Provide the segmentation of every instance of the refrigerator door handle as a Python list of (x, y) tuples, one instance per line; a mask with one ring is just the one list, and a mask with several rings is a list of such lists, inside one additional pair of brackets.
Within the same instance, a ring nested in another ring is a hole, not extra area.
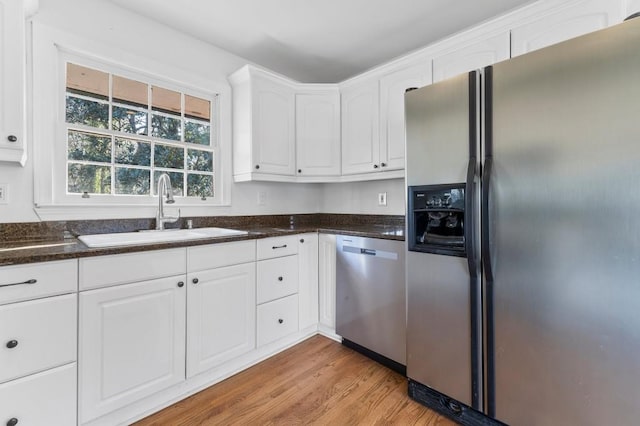
[(476, 234), (474, 212), (475, 181), (476, 175), (476, 157), (470, 157), (468, 162), (465, 195), (465, 249), (467, 256), (469, 271), (472, 279), (474, 279), (478, 270), (476, 261), (477, 257), (475, 251), (475, 236)]
[(483, 265), (485, 276), (487, 282), (493, 282), (493, 278), (491, 244), (490, 221), (489, 212), (491, 176), (492, 172), (492, 157), (486, 157), (484, 164), (482, 189), (481, 226), (481, 234), (483, 259)]

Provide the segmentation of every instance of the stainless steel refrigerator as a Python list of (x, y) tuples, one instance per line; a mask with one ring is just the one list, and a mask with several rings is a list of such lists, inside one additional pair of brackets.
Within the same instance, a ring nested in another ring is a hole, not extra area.
[[(571, 425), (638, 424), (640, 409), (640, 18), (411, 92), (406, 95), (408, 213), (407, 290), (408, 305), (407, 368), (411, 396), (462, 421), (481, 412), (499, 421), (515, 425)], [(457, 237), (463, 244), (462, 252), (449, 253), (428, 247), (431, 242), (450, 244), (444, 223), (452, 214), (464, 219), (464, 232)], [(464, 192), (464, 205), (452, 208), (453, 189)]]

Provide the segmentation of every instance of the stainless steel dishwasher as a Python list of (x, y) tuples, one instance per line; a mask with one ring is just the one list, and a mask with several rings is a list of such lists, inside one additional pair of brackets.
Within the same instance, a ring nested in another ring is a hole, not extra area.
[(338, 235), (336, 239), (337, 243), (336, 270), (336, 333), (343, 337), (343, 344), (353, 348), (401, 373), (406, 375), (406, 307), (404, 242), (400, 241)]

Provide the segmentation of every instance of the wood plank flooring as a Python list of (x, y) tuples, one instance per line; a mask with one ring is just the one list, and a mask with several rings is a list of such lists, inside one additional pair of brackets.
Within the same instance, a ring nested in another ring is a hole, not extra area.
[(442, 426), (456, 424), (408, 398), (406, 378), (336, 342), (321, 336), (315, 336), (234, 376), (138, 422), (136, 426), (225, 425), (408, 425)]

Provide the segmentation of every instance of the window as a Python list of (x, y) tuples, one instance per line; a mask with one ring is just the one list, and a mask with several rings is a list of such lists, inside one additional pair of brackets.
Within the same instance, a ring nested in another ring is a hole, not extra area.
[(216, 175), (217, 95), (205, 96), (166, 85), (142, 77), (96, 69), (72, 62), (66, 62), (65, 118), (66, 156), (66, 195), (125, 197), (150, 197), (156, 194), (156, 183), (161, 173), (169, 173), (175, 196), (205, 200), (216, 196), (214, 181)]

